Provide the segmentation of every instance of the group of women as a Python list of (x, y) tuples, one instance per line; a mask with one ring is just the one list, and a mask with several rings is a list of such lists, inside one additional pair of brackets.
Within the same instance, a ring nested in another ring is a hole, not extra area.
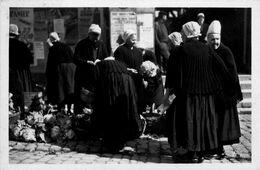
[[(142, 134), (142, 122), (140, 116), (145, 107), (146, 87), (144, 78), (140, 72), (140, 67), (146, 59), (156, 63), (155, 57), (151, 51), (143, 50), (136, 46), (136, 32), (129, 30), (125, 31), (122, 36), (124, 43), (115, 50), (113, 57), (109, 57), (106, 49), (100, 38), (101, 30), (98, 25), (92, 24), (89, 29), (88, 37), (82, 40), (77, 44), (74, 54), (60, 42), (58, 36), (54, 33), (51, 34), (50, 50), (47, 67), (70, 76), (70, 79), (63, 76), (52, 78), (53, 70), (47, 70), (47, 74), (50, 74), (47, 86), (57, 88), (52, 90), (47, 90), (48, 100), (55, 93), (60, 93), (61, 90), (58, 84), (53, 85), (52, 79), (64, 82), (74, 80), (75, 83), (65, 83), (64, 88), (70, 88), (74, 90), (74, 113), (81, 113), (86, 104), (80, 98), (83, 89), (87, 89), (95, 94), (95, 99), (93, 105), (92, 123), (95, 130), (95, 134), (103, 139), (105, 145), (113, 151), (117, 151), (123, 148), (126, 141), (137, 138)], [(199, 41), (200, 31), (200, 26), (195, 22), (189, 22), (183, 25), (181, 33), (172, 33), (169, 36), (173, 44), (167, 70), (165, 87), (166, 91), (165, 96), (163, 91), (161, 75), (151, 83), (157, 83), (156, 90), (151, 91), (157, 93), (153, 95), (158, 107), (159, 113), (166, 113), (168, 131), (167, 134), (169, 143), (174, 150), (181, 147), (187, 150), (187, 154), (183, 155), (182, 159), (187, 159), (193, 162), (201, 162), (206, 155), (213, 155), (220, 152), (223, 156), (223, 148), (219, 139), (221, 126), (219, 122), (221, 113), (224, 109), (217, 109), (222, 106), (224, 96), (228, 98), (226, 94), (232, 86), (237, 83), (237, 74), (230, 74), (230, 70), (221, 57), (209, 45)], [(54, 63), (60, 63), (56, 57), (61, 55), (55, 52), (70, 56), (63, 61), (64, 64), (57, 67), (51, 65)], [(238, 142), (240, 132), (238, 118), (237, 118), (238, 126), (235, 127), (239, 133), (231, 140)], [(63, 95), (57, 103), (63, 104), (65, 96), (69, 99), (69, 95)], [(169, 102), (169, 96), (175, 96), (174, 102)], [(233, 130), (226, 129), (231, 135)], [(75, 71), (75, 77), (70, 73)], [(239, 116), (233, 114), (235, 118)], [(68, 90), (64, 90), (68, 94)]]

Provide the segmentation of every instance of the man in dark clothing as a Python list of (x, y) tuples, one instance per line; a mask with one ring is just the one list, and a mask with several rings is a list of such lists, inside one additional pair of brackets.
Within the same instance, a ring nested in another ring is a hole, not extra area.
[(161, 11), (159, 14), (158, 19), (159, 20), (155, 22), (155, 52), (157, 59), (158, 65), (164, 70), (166, 70), (168, 60), (170, 53), (169, 54), (168, 39), (168, 32), (167, 28), (165, 24), (166, 18), (167, 20), (167, 15), (166, 13)]
[(221, 26), (219, 21), (215, 20), (210, 24), (209, 29), (207, 33), (207, 37), (208, 43), (214, 50), (224, 62), (227, 68), (229, 73), (234, 81), (235, 82), (227, 82), (228, 84), (232, 84), (232, 86), (225, 86), (224, 93), (225, 103), (219, 104), (217, 115), (218, 117), (218, 135), (219, 145), (218, 150), (212, 153), (217, 153), (218, 158), (222, 159), (225, 155), (223, 145), (226, 145), (235, 143), (239, 143), (239, 138), (241, 135), (237, 107), (236, 108), (237, 103), (243, 99), (236, 66), (235, 62), (234, 57), (230, 49), (221, 42)]
[(30, 69), (30, 64), (32, 63), (33, 59), (32, 53), (30, 51), (26, 44), (18, 40), (19, 34), (17, 25), (13, 24), (10, 24), (9, 31), (10, 38), (9, 39), (9, 92), (13, 94), (13, 99), (15, 107), (18, 108), (18, 106), (23, 113), (24, 109), (24, 92), (27, 91), (32, 91), (32, 79)]
[(80, 98), (80, 96), (82, 88), (92, 91), (94, 91), (95, 69), (95, 63), (103, 59), (108, 56), (107, 50), (104, 44), (100, 39), (101, 32), (101, 28), (97, 25), (96, 24), (92, 24), (89, 29), (88, 36), (88, 37), (82, 40), (76, 45), (74, 55), (74, 63), (76, 64), (75, 83), (75, 101), (74, 112), (77, 114), (81, 114), (83, 108), (85, 104)]
[(209, 25), (208, 27), (208, 24), (204, 23), (205, 19), (205, 15), (203, 13), (199, 13), (197, 16), (198, 20), (198, 24), (199, 24), (201, 28), (200, 27), (201, 33), (201, 35), (199, 39), (201, 42), (206, 42), (205, 39), (208, 29)]
[(65, 109), (65, 104), (67, 104), (69, 114), (71, 111), (71, 106), (73, 101), (74, 87), (74, 78), (76, 66), (73, 62), (73, 53), (70, 47), (64, 43), (60, 42), (60, 38), (56, 32), (52, 32), (49, 37), (48, 41), (47, 41), (50, 47), (48, 57), (47, 65), (46, 69), (47, 83), (46, 90), (48, 101), (49, 102), (53, 104), (58, 104), (58, 110)]

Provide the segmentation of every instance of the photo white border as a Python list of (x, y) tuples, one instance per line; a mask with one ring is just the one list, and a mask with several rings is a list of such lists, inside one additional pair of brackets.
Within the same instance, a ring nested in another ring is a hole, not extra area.
[[(258, 102), (260, 98), (260, 81), (259, 77), (260, 73), (260, 64), (259, 60), (260, 56), (260, 1), (258, 0), (208, 0), (204, 1), (200, 0), (78, 0), (74, 2), (73, 0), (43, 0), (39, 1), (35, 0), (0, 0), (0, 169), (17, 169), (15, 170), (24, 169), (28, 170), (41, 169), (63, 169), (61, 170), (70, 169), (120, 169), (156, 169), (215, 169), (219, 170), (233, 168), (237, 170), (244, 169), (260, 169), (260, 117), (257, 111), (260, 111), (260, 103), (258, 106)], [(84, 164), (62, 165), (51, 165), (47, 164), (41, 165), (27, 164), (8, 164), (9, 155), (8, 124), (8, 58), (8, 41), (9, 33), (8, 35), (9, 23), (9, 7), (27, 7), (34, 8), (39, 7), (43, 8), (54, 7), (129, 7), (196, 7), (210, 7), (215, 8), (219, 7), (228, 8), (252, 8), (252, 78), (252, 112), (251, 116), (252, 124), (252, 163), (223, 163), (219, 164), (215, 163), (207, 164), (128, 164), (122, 165), (114, 164), (116, 165), (104, 164)]]

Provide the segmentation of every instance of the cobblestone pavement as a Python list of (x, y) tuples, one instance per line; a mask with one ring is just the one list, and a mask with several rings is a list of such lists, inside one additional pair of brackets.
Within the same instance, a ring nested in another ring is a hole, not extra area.
[[(167, 138), (163, 137), (159, 138), (152, 138), (148, 136), (142, 136), (141, 138), (133, 141), (129, 141), (127, 145), (135, 148), (136, 152), (133, 154), (112, 154), (106, 152), (99, 142), (95, 141), (76, 141), (65, 142), (61, 144), (28, 143), (12, 141), (9, 141), (9, 163), (12, 164), (122, 164), (165, 163), (173, 163), (176, 161), (171, 157), (172, 152), (167, 142)], [(227, 157), (222, 160), (213, 159), (209, 160), (204, 160), (202, 164), (209, 163), (251, 163), (251, 114), (244, 114), (240, 116), (239, 114), (242, 136), (239, 144), (225, 146), (225, 149)]]

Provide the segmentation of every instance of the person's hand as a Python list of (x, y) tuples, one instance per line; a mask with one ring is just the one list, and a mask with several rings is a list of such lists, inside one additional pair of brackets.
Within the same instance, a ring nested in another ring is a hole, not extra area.
[(161, 104), (157, 109), (158, 113), (161, 115), (165, 113), (165, 112), (168, 108), (168, 106), (166, 106), (163, 104)]
[(49, 46), (50, 47), (54, 46), (53, 45), (49, 37), (46, 41), (46, 42)]
[(136, 69), (131, 68), (127, 68), (127, 70), (135, 74), (137, 74), (138, 73)]

